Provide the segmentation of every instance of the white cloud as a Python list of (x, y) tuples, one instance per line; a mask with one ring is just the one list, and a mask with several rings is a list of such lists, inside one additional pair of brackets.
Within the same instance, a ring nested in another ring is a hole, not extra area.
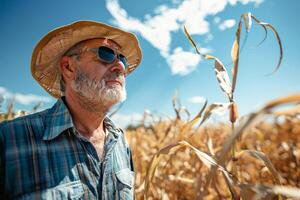
[(129, 125), (136, 125), (140, 124), (143, 118), (143, 114), (136, 113), (130, 114), (132, 115), (128, 115), (117, 113), (116, 114), (112, 116), (112, 120), (114, 121), (116, 125), (124, 129)]
[(40, 96), (32, 94), (28, 94), (14, 93), (11, 92), (5, 88), (0, 86), (0, 96), (1, 96), (5, 99), (14, 99), (16, 103), (18, 103), (24, 105), (29, 105), (35, 103), (43, 102), (44, 103), (48, 103), (52, 102), (52, 99), (50, 97)]
[(221, 20), (220, 17), (215, 17), (213, 21), (215, 24), (219, 24)]
[(194, 70), (197, 66), (198, 63), (200, 62), (201, 58), (198, 54), (194, 53), (188, 52), (183, 51), (181, 47), (177, 47), (171, 55), (167, 58), (167, 62), (168, 62), (171, 67), (172, 65), (171, 71), (172, 69), (172, 74), (186, 75), (187, 74)]
[(202, 96), (195, 96), (190, 98), (189, 97), (188, 102), (196, 104), (203, 104), (205, 101), (207, 99)]
[(190, 34), (199, 35), (206, 35), (206, 42), (213, 38), (210, 32), (210, 24), (207, 20), (207, 16), (212, 16), (224, 10), (228, 3), (233, 6), (238, 2), (245, 4), (252, 2), (254, 2), (256, 6), (263, 2), (261, 0), (191, 0), (177, 1), (173, 0), (171, 7), (164, 4), (158, 6), (155, 10), (153, 15), (149, 13), (145, 13), (144, 20), (137, 19), (128, 15), (127, 11), (120, 7), (118, 0), (106, 0), (106, 6), (108, 10), (114, 18), (113, 23), (119, 27), (134, 32), (140, 33), (143, 38), (150, 42), (153, 46), (159, 50), (161, 55), (167, 60), (173, 74), (185, 75), (192, 72), (200, 61), (200, 59), (195, 59), (193, 55), (188, 51), (180, 49), (180, 55), (185, 59), (188, 55), (194, 58), (186, 64), (178, 58), (175, 58), (175, 54), (178, 55), (178, 51), (172, 51), (170, 47), (172, 42), (177, 42), (172, 40), (172, 33), (180, 31), (185, 24)]
[[(179, 26), (171, 17), (172, 14), (158, 15), (155, 17), (150, 18), (143, 23), (138, 19), (128, 16), (126, 11), (121, 8), (117, 0), (111, 0), (106, 3), (107, 8), (115, 19), (114, 23), (120, 27), (129, 30), (138, 32), (156, 48), (160, 50), (163, 53), (167, 53), (169, 49), (168, 50), (171, 40), (171, 36), (170, 34), (172, 30), (178, 30)], [(169, 18), (164, 15), (170, 15)]]
[(265, 0), (229, 0), (229, 2), (231, 5), (235, 5), (238, 1), (242, 3), (244, 5), (250, 3), (254, 3), (254, 6), (257, 7)]
[(223, 30), (231, 28), (236, 24), (236, 20), (232, 19), (227, 19), (229, 20), (224, 20), (220, 25), (219, 23), (219, 27), (218, 25), (219, 29), (223, 31)]
[(221, 106), (215, 108), (212, 112), (213, 113), (219, 116), (224, 116), (228, 111), (231, 104), (232, 103), (215, 103), (221, 105)]
[(129, 125), (134, 126), (140, 125), (142, 124), (146, 126), (149, 126), (156, 123), (160, 121), (169, 121), (170, 118), (165, 116), (166, 117), (160, 116), (146, 109), (143, 113), (139, 113), (125, 114), (119, 113), (119, 112), (113, 115), (111, 118), (115, 123), (118, 126), (124, 129), (128, 127)]

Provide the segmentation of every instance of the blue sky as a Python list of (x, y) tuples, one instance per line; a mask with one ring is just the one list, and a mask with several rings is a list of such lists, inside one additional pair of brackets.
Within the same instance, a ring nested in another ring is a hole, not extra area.
[[(299, 39), (300, 31), (295, 22), (300, 18), (300, 2), (295, 0), (168, 0), (145, 1), (129, 0), (89, 0), (85, 1), (75, 0), (54, 0), (50, 1), (32, 0), (3, 0), (0, 7), (1, 33), (0, 61), (1, 65), (0, 72), (0, 93), (5, 99), (0, 108), (0, 112), (5, 111), (6, 101), (14, 95), (16, 102), (16, 109), (30, 110), (37, 102), (43, 101), (43, 108), (49, 107), (57, 101), (48, 95), (33, 79), (30, 72), (30, 63), (32, 50), (41, 37), (54, 28), (79, 20), (94, 20), (114, 25), (135, 33), (139, 39), (143, 54), (142, 64), (127, 78), (127, 86), (128, 98), (115, 118), (121, 125), (138, 120), (146, 109), (156, 114), (174, 116), (172, 105), (172, 97), (177, 89), (182, 104), (194, 115), (200, 109), (205, 97), (209, 103), (218, 102), (226, 102), (227, 98), (220, 89), (214, 74), (213, 63), (209, 61), (204, 61), (196, 54), (183, 34), (182, 27), (186, 25), (198, 45), (202, 50), (220, 58), (230, 73), (231, 67), (231, 60), (230, 53), (238, 21), (242, 13), (250, 12), (260, 20), (270, 23), (277, 29), (282, 41), (284, 54), (282, 65), (278, 72), (271, 76), (267, 76), (274, 68), (279, 58), (279, 48), (273, 33), (269, 31), (267, 40), (260, 46), (256, 46), (264, 36), (264, 30), (254, 23), (246, 44), (240, 56), (240, 65), (235, 96), (241, 114), (245, 114), (257, 108), (269, 100), (281, 96), (299, 92), (300, 86), (298, 79), (300, 72), (298, 49), (300, 45)], [(246, 35), (242, 32), (242, 38)]]

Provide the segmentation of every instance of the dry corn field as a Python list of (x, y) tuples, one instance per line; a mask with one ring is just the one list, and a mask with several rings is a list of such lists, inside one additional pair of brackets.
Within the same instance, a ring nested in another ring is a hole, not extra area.
[[(277, 199), (274, 193), (268, 192), (269, 188), (264, 188), (263, 186), (281, 185), (286, 186), (300, 187), (300, 118), (296, 117), (285, 116), (283, 117), (271, 117), (271, 121), (262, 120), (257, 124), (246, 130), (236, 143), (235, 148), (235, 157), (230, 157), (224, 166), (233, 182), (236, 198), (237, 199), (242, 195), (243, 199), (256, 199), (255, 194), (257, 193), (257, 199)], [(218, 170), (215, 176), (213, 177), (210, 185), (206, 186), (209, 173), (212, 165), (202, 157), (202, 161), (195, 152), (186, 146), (173, 152), (169, 151), (165, 151), (161, 157), (157, 165), (156, 171), (150, 184), (148, 192), (148, 199), (233, 199), (232, 195), (221, 170)], [(232, 133), (229, 124), (220, 123), (218, 124), (208, 124), (203, 127), (193, 128), (186, 130), (186, 135), (181, 135), (181, 131), (183, 130), (186, 123), (178, 119), (167, 121), (159, 122), (149, 126), (141, 126), (133, 130), (127, 130), (127, 137), (132, 148), (136, 171), (136, 195), (137, 199), (144, 199), (146, 174), (153, 156), (162, 148), (179, 142), (184, 140), (192, 146), (213, 158), (217, 158), (221, 154), (222, 146)], [(257, 158), (252, 152), (263, 152), (270, 161), (270, 163), (266, 163), (261, 159)], [(249, 187), (254, 185), (261, 186), (260, 190), (255, 191), (255, 189)], [(269, 165), (273, 165), (274, 169), (271, 171)], [(299, 194), (299, 190), (294, 192)]]
[[(300, 199), (300, 173), (300, 122), (299, 113), (300, 93), (271, 101), (259, 110), (239, 119), (234, 131), (229, 123), (210, 123), (194, 126), (196, 121), (203, 122), (213, 115), (211, 106), (204, 107), (194, 119), (188, 121), (182, 119), (183, 110), (174, 107), (176, 114), (174, 119), (164, 120), (157, 120), (151, 113), (145, 116), (143, 122), (137, 127), (127, 129), (126, 136), (131, 147), (135, 166), (135, 191), (136, 199), (161, 199), (165, 200), (186, 199)], [(14, 113), (12, 105), (9, 105), (8, 112), (0, 114), (0, 122), (24, 115), (24, 113)], [(276, 107), (292, 103), (292, 107), (277, 110)], [(234, 157), (232, 151), (228, 151), (228, 147), (234, 147)], [(218, 170), (213, 173), (214, 169)]]
[[(246, 28), (246, 35), (250, 32), (253, 21), (263, 27), (267, 37), (267, 31), (271, 30), (275, 35), (280, 51), (278, 63), (273, 73), (278, 70), (282, 62), (283, 52), (281, 41), (278, 32), (271, 24), (262, 22), (250, 13), (241, 14), (231, 51), (232, 63), (232, 75), (228, 74), (225, 66), (220, 59), (214, 56), (202, 53), (184, 26), (184, 32), (195, 51), (205, 60), (213, 60), (215, 75), (221, 89), (228, 99), (229, 103), (212, 103), (207, 108), (207, 101), (197, 115), (191, 120), (183, 121), (180, 115), (184, 112), (189, 115), (188, 111), (181, 106), (176, 95), (173, 99), (173, 105), (176, 116), (173, 120), (161, 120), (154, 123), (150, 126), (142, 125), (132, 130), (127, 130), (127, 136), (133, 151), (136, 170), (136, 193), (137, 199), (258, 199), (273, 199), (300, 198), (299, 180), (300, 172), (299, 163), (300, 159), (299, 126), (299, 111), (300, 95), (297, 94), (279, 98), (269, 102), (259, 110), (243, 117), (238, 118), (238, 107), (235, 101), (234, 94), (237, 83), (240, 49), (240, 39), (243, 22)], [(216, 123), (203, 126), (204, 122), (212, 115), (213, 111), (219, 109), (229, 111), (229, 124)], [(292, 107), (278, 110), (280, 106), (292, 105)]]

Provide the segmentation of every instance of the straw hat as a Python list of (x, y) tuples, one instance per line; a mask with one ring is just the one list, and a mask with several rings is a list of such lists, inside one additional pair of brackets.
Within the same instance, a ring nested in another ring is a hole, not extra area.
[(87, 39), (104, 38), (110, 39), (120, 45), (122, 54), (126, 56), (128, 63), (127, 75), (130, 73), (140, 64), (142, 56), (138, 41), (135, 35), (117, 28), (102, 23), (91, 21), (77, 21), (77, 22), (64, 26), (58, 28), (53, 30), (43, 37), (36, 46), (33, 52), (31, 62), (31, 73), (34, 78), (49, 94), (56, 98), (62, 97), (62, 93), (60, 87), (60, 82), (61, 76), (59, 64), (60, 58), (73, 46), (79, 42)]

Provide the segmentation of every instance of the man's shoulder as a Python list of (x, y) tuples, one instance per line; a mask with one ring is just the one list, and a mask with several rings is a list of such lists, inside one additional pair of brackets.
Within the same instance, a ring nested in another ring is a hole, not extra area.
[(21, 133), (28, 129), (28, 127), (34, 128), (38, 128), (43, 127), (45, 119), (49, 110), (50, 109), (47, 109), (31, 114), (15, 118), (15, 119), (10, 120), (6, 120), (0, 123), (0, 137), (8, 133), (8, 134), (12, 134)]
[(34, 120), (40, 119), (45, 117), (48, 111), (48, 109), (46, 109), (39, 112), (34, 113), (22, 116), (9, 120), (2, 121), (0, 124), (0, 129), (7, 128), (9, 126), (17, 126), (23, 124), (23, 123), (28, 121), (30, 124), (30, 122), (33, 123), (36, 121)]

